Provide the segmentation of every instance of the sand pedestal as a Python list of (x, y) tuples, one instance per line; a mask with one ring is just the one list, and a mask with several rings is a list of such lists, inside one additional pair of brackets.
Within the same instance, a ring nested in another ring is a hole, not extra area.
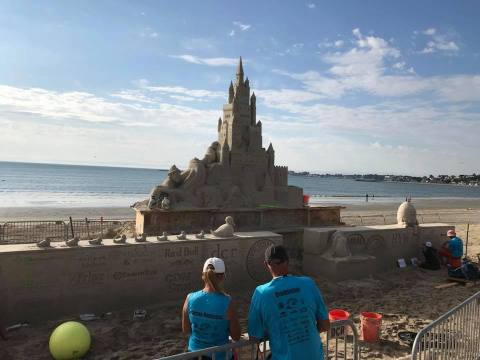
[(160, 234), (164, 231), (177, 233), (181, 230), (194, 233), (203, 230), (208, 231), (224, 223), (226, 216), (233, 216), (236, 225), (235, 229), (239, 231), (272, 230), (294, 228), (300, 228), (312, 226), (316, 227), (341, 224), (340, 214), (341, 206), (331, 206), (329, 207), (276, 208), (238, 209), (231, 210), (215, 209), (200, 209), (182, 210), (142, 209), (136, 210), (136, 232), (140, 234), (145, 233), (149, 235), (155, 235)]
[[(364, 226), (342, 227), (312, 228), (304, 230), (303, 245), (304, 249), (303, 260), (303, 270), (308, 275), (327, 278), (333, 280), (342, 280), (360, 278), (393, 269), (397, 266), (397, 259), (404, 258), (409, 265), (410, 259), (415, 257), (422, 260), (421, 250), (424, 243), (429, 240), (438, 249), (447, 239), (446, 232), (455, 227), (445, 224), (422, 224), (415, 227), (406, 227), (399, 225)], [(334, 246), (333, 241), (342, 241), (346, 244), (345, 248), (349, 252), (348, 256), (338, 256), (331, 250)], [(339, 237), (337, 232), (341, 232)]]
[(257, 284), (267, 281), (270, 277), (263, 263), (265, 249), (272, 243), (282, 243), (282, 236), (271, 232), (238, 232), (234, 238), (223, 239), (207, 237), (203, 240), (194, 239), (190, 234), (188, 240), (177, 240), (175, 236), (169, 236), (169, 240), (160, 242), (151, 236), (145, 243), (135, 243), (134, 239), (128, 239), (126, 245), (114, 244), (112, 240), (104, 240), (104, 246), (90, 246), (87, 241), (80, 241), (80, 247), (68, 248), (62, 243), (53, 243), (53, 249), (39, 249), (35, 244), (5, 245), (0, 246), (0, 293), (2, 297), (0, 316), (4, 324), (53, 318), (65, 315), (77, 315), (83, 313), (99, 313), (126, 308), (142, 308), (150, 304), (176, 300), (180, 306), (187, 293), (202, 287), (201, 273), (202, 267), (206, 258), (214, 256), (221, 257), (226, 262), (227, 274), (226, 287), (232, 291), (253, 289)]

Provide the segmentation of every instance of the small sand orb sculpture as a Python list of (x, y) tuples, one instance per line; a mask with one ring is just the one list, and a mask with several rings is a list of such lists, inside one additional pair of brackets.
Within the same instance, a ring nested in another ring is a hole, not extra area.
[(49, 347), (52, 357), (56, 360), (66, 360), (82, 358), (90, 348), (91, 340), (90, 334), (87, 328), (81, 323), (73, 321), (68, 321), (58, 326), (51, 334), (49, 342)]
[(398, 225), (402, 225), (406, 227), (411, 227), (417, 225), (418, 225), (418, 223), (416, 215), (416, 210), (412, 203), (408, 200), (407, 200), (400, 205), (397, 212), (397, 221)]

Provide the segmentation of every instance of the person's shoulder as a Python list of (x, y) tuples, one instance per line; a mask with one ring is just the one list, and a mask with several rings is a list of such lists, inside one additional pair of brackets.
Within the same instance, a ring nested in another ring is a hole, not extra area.
[(269, 281), (269, 282), (259, 285), (255, 288), (255, 293), (259, 294), (263, 294), (267, 292), (271, 289), (272, 281)]
[(302, 284), (304, 284), (308, 286), (312, 285), (316, 286), (316, 285), (315, 281), (311, 278), (307, 276), (299, 275), (294, 275), (289, 278), (293, 279), (291, 280)]
[(203, 291), (199, 290), (199, 291), (192, 292), (187, 295), (187, 299), (192, 300), (196, 299), (197, 298), (203, 294)]

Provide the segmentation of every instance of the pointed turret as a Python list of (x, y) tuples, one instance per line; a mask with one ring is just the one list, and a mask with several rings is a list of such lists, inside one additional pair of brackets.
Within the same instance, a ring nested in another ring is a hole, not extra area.
[(229, 90), (229, 94), (228, 103), (232, 103), (233, 102), (234, 94), (234, 89), (232, 81), (230, 83)]
[(244, 74), (242, 61), (242, 57), (240, 56), (239, 62), (237, 66), (236, 76), (237, 82), (237, 84), (243, 84), (244, 78)]
[(249, 87), (249, 81), (248, 76), (245, 81), (245, 85), (248, 89)]
[(274, 178), (274, 170), (275, 156), (273, 146), (271, 142), (267, 150), (268, 160), (267, 165), (268, 163), (268, 171), (273, 180)]
[(269, 153), (274, 153), (274, 151), (272, 143), (270, 143), (268, 148), (267, 151)]
[(221, 117), (219, 117), (218, 122), (218, 132), (219, 132), (221, 131), (222, 121)]
[(221, 148), (220, 155), (220, 163), (223, 165), (230, 165), (230, 153), (229, 155), (230, 149), (228, 143), (228, 141), (224, 141), (224, 142)]
[(254, 92), (253, 92), (251, 97), (250, 98), (250, 106), (251, 116), (250, 114), (251, 120), (251, 126), (254, 126), (256, 123), (256, 97)]

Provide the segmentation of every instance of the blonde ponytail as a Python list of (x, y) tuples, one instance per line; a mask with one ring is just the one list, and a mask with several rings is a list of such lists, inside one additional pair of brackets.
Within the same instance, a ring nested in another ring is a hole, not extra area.
[(225, 294), (223, 282), (219, 278), (212, 268), (209, 267), (206, 272), (202, 272), (202, 278), (206, 285), (207, 285), (216, 292), (222, 293)]

